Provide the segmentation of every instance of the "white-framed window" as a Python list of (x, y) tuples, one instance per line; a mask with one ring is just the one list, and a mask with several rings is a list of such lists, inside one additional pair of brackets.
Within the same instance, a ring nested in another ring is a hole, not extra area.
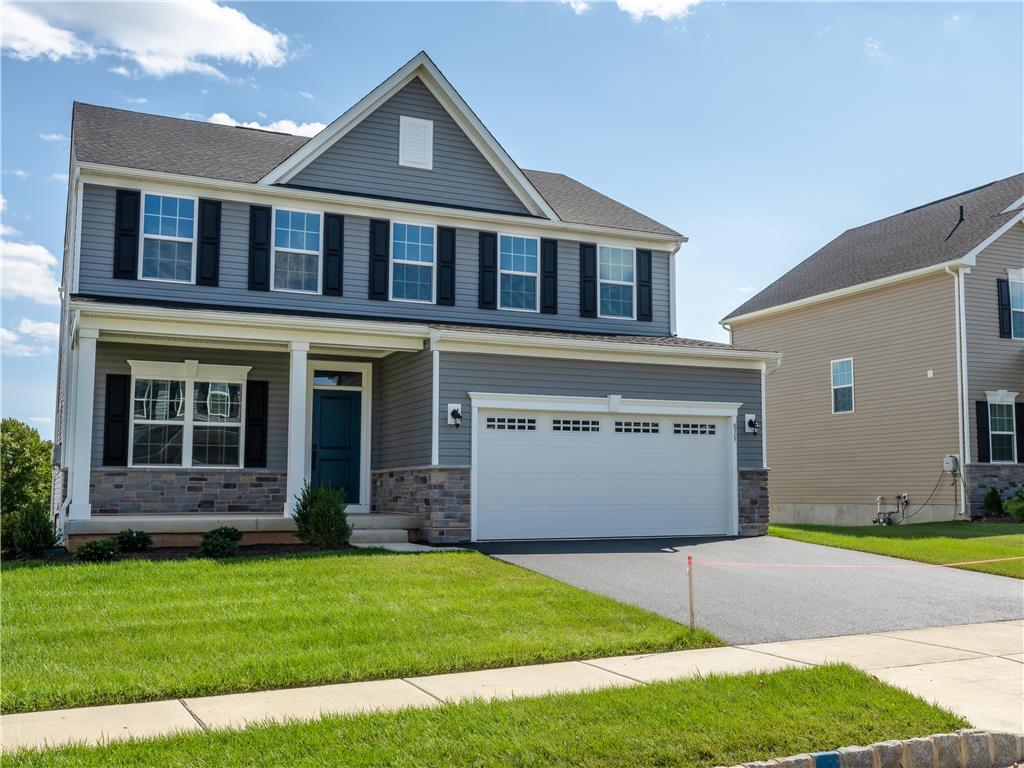
[(489, 430), (516, 431), (536, 431), (537, 422), (535, 418), (529, 417), (509, 417), (499, 416), (497, 417), (487, 417), (485, 423), (485, 428)]
[(143, 198), (138, 279), (190, 283), (195, 281), (195, 265), (197, 198), (183, 197), (145, 192)]
[(322, 213), (290, 209), (274, 208), (274, 233), (271, 260), (271, 290), (307, 293), (320, 293), (322, 272), (321, 268), (322, 244), (321, 240), (322, 222)]
[(245, 381), (250, 367), (197, 364), (196, 360), (174, 363), (129, 360), (132, 371), (132, 408), (130, 420), (129, 467), (242, 467), (243, 458)]
[(1024, 339), (1024, 269), (1020, 270), (1008, 270), (1008, 278), (1010, 298), (1011, 320), (1011, 336), (1015, 339)]
[(498, 234), (499, 309), (535, 312), (539, 312), (539, 238), (505, 234)]
[(390, 299), (434, 304), (435, 298), (436, 272), (435, 266), (436, 242), (436, 226), (394, 221), (391, 226), (391, 260)]
[(635, 287), (636, 277), (635, 249), (605, 245), (597, 245), (598, 274), (598, 317), (605, 318), (636, 319)]
[(399, 119), (399, 165), (427, 170), (432, 170), (433, 150), (433, 121), (425, 119), (411, 117), (402, 115)]
[(552, 431), (559, 432), (600, 432), (600, 421), (592, 419), (562, 418), (554, 418), (552, 421)]
[(674, 435), (689, 435), (712, 436), (717, 434), (716, 424), (702, 423), (675, 423), (673, 431)]
[(986, 392), (988, 405), (990, 462), (995, 463), (1014, 463), (1018, 461), (1016, 445), (1015, 401), (1017, 394), (1003, 390)]
[(831, 378), (832, 410), (833, 414), (845, 413), (854, 411), (854, 377), (853, 358), (844, 358), (831, 361)]
[(640, 421), (615, 421), (614, 432), (619, 433), (646, 434), (659, 434), (660, 427), (658, 422)]

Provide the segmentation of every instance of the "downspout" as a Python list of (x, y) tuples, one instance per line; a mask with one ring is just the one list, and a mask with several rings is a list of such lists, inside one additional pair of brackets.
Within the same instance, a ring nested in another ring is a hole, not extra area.
[(963, 397), (964, 385), (963, 381), (962, 350), (963, 344), (961, 332), (961, 285), (962, 279), (959, 271), (952, 270), (947, 265), (944, 270), (954, 278), (954, 300), (956, 379), (957, 389), (958, 449), (960, 464), (959, 498), (961, 516), (967, 516), (966, 503), (966, 497), (963, 479), (964, 467), (966, 463), (965, 443), (969, 439), (964, 424), (964, 401)]

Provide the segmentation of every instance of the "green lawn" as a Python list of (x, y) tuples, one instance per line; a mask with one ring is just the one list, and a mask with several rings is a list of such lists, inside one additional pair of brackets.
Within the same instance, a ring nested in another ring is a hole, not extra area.
[[(914, 524), (887, 527), (871, 526), (849, 527), (809, 525), (773, 525), (768, 528), (770, 535), (812, 543), (891, 556), (928, 563), (940, 564), (1014, 557), (1024, 557), (1024, 524), (950, 522)], [(1024, 579), (1024, 559), (1014, 561), (963, 566), (967, 569)]]
[(125, 561), (109, 564), (4, 568), (0, 647), (3, 681), (0, 705), (5, 713), (436, 673), (603, 656), (721, 645), (709, 632), (696, 632), (648, 612), (607, 599), (472, 552), (391, 555), (354, 550), (343, 554), (240, 560)]
[(76, 747), (42, 752), (22, 752), (5, 758), (6, 768), (73, 766), (282, 766), (454, 766), (558, 766), (624, 768), (636, 766), (717, 766), (895, 738), (907, 738), (969, 726), (964, 720), (846, 666), (832, 666), (759, 675), (719, 676), (631, 688), (494, 703), (475, 702), (432, 709), (323, 719), (315, 722), (183, 735), (146, 742), (117, 743), (97, 748)]

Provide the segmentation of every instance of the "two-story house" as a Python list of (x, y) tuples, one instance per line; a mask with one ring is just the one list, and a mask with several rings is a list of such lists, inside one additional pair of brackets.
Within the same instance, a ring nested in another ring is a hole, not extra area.
[[(961, 519), (982, 514), (982, 499), (991, 486), (1006, 498), (1024, 489), (1024, 178), (1021, 174), (966, 191), (844, 232), (723, 319), (736, 344), (780, 350), (785, 363), (768, 378), (765, 430), (770, 468), (771, 518), (775, 522), (868, 524), (882, 511), (915, 522)], [(949, 454), (958, 458), (954, 472), (943, 471)]]
[(231, 524), (253, 541), (275, 539), (295, 528), (289, 512), (304, 483), (345, 487), (357, 537), (366, 542), (411, 535), (427, 541), (763, 533), (768, 518), (761, 424), (764, 374), (779, 356), (674, 336), (673, 260), (683, 235), (561, 174), (523, 170), (516, 164), (425, 54), (419, 54), (312, 139), (79, 104), (74, 105), (56, 435), (55, 512), (71, 543), (133, 526), (168, 540)]

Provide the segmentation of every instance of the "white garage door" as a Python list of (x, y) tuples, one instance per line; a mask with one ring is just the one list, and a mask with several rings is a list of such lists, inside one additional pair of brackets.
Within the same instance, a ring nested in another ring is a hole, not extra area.
[(734, 441), (729, 420), (725, 418), (480, 410), (477, 423), (475, 536), (478, 540), (619, 537), (733, 534), (736, 490), (732, 459)]

